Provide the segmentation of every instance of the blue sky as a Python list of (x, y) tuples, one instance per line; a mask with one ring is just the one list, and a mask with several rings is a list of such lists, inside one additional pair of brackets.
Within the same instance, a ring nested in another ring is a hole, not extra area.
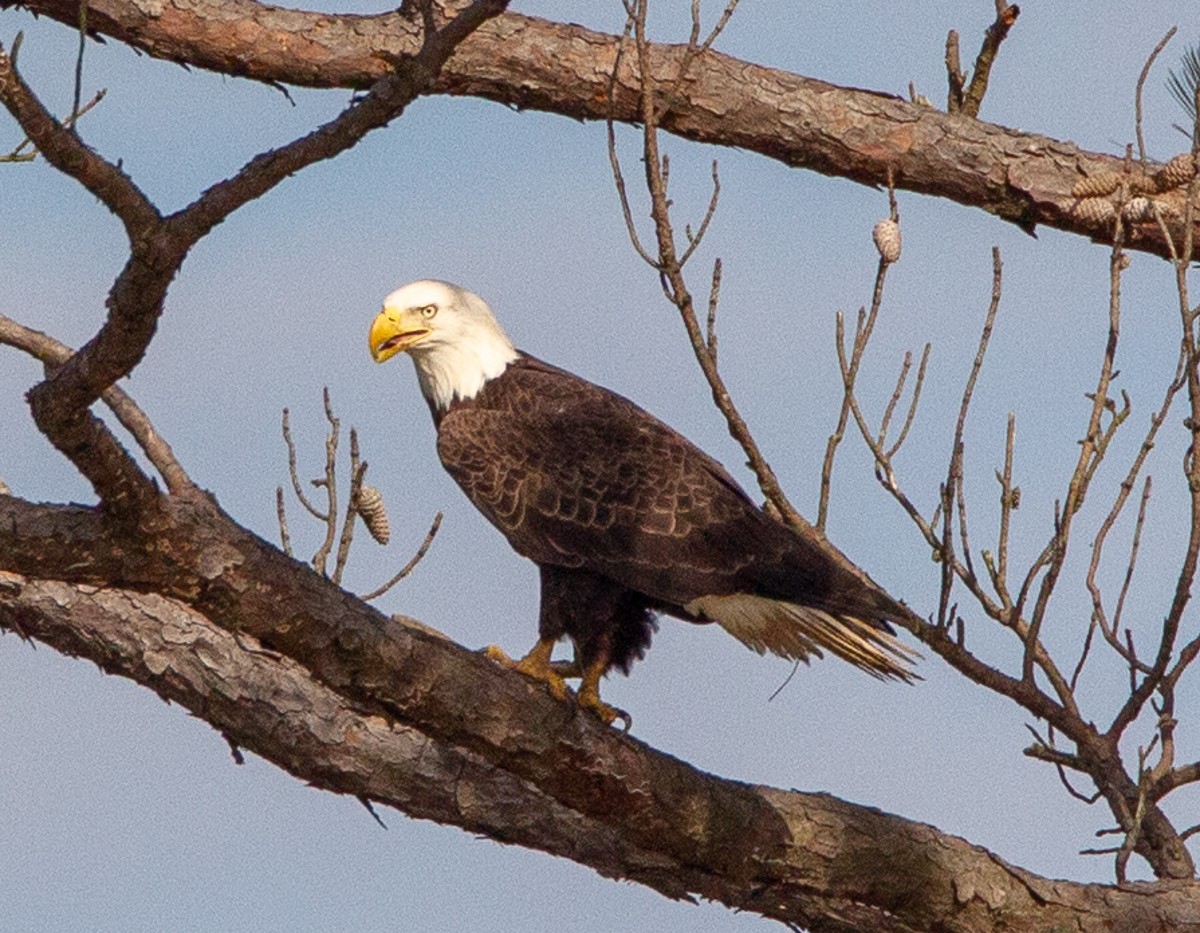
[[(274, 487), (287, 479), (278, 412), (289, 406), (309, 475), (319, 468), (321, 386), (329, 385), (338, 414), (361, 432), (372, 479), (388, 499), (395, 543), (383, 551), (363, 537), (346, 582), (368, 590), (406, 561), (439, 509), (447, 518), (428, 559), (380, 607), (418, 617), (471, 648), (495, 642), (522, 653), (535, 637), (537, 576), (472, 509), (435, 461), (433, 429), (407, 361), (373, 366), (364, 333), (384, 294), (414, 277), (447, 277), (484, 295), (520, 347), (633, 397), (751, 481), (691, 359), (679, 321), (626, 241), (600, 127), (470, 100), (429, 99), (337, 161), (309, 169), (225, 222), (187, 258), (150, 353), (127, 385), (197, 480), (238, 520), (274, 540)], [(385, 812), (385, 833), (356, 802), (320, 793), (253, 757), (240, 769), (212, 729), (134, 685), (9, 637), (0, 642), (0, 915), (10, 930), (757, 930), (769, 924), (713, 906), (680, 905), (577, 866)], [(606, 684), (605, 697), (631, 712), (638, 737), (703, 768), (740, 780), (823, 791), (932, 823), (1048, 876), (1109, 880), (1111, 863), (1077, 854), (1110, 819), (1065, 796), (1051, 768), (1024, 759), (1027, 717), (928, 658), (918, 687), (880, 684), (832, 661), (803, 670), (770, 702), (790, 666), (754, 655), (720, 632), (666, 620), (647, 660)], [(977, 548), (995, 539), (995, 480), (1007, 412), (1017, 412), (1017, 477), (1024, 495), (1013, 542), (1016, 563), (1040, 549), (1082, 433), (1107, 313), (1107, 250), (1050, 230), (1034, 238), (984, 213), (901, 193), (905, 243), (863, 379), (869, 409), (879, 411), (904, 350), (935, 344), (924, 405), (899, 467), (918, 504), (931, 511), (990, 288), (990, 247), (1004, 251), (1005, 300), (967, 434), (968, 489)], [(886, 211), (885, 195), (744, 154), (668, 140), (679, 227), (703, 214), (711, 159), (720, 160), (722, 204), (691, 281), (702, 292), (713, 257), (722, 257), (721, 367), (737, 400), (797, 506), (814, 514), (822, 451), (839, 401), (832, 317), (868, 301), (876, 262), (869, 229)], [(1186, 147), (1165, 74), (1198, 30), (1190, 2), (1027, 4), (996, 66), (983, 117), (1112, 153), (1133, 139), (1133, 87), (1145, 56), (1172, 24), (1182, 28), (1146, 87), (1150, 154), (1163, 160)], [(294, 91), (295, 107), (274, 89), (150, 60), (115, 43), (88, 46), (83, 88), (109, 95), (82, 123), (85, 139), (123, 165), (164, 210), (179, 207), (261, 149), (286, 142), (342, 108), (349, 93)], [(807, 4), (746, 0), (718, 47), (738, 56), (842, 84), (904, 94), (910, 81), (935, 102), (944, 99), (942, 41), (954, 26), (973, 55), (991, 3)], [(41, 164), (0, 167), (0, 312), (78, 345), (100, 325), (105, 292), (125, 257), (121, 228), (88, 193)], [(895, 593), (926, 612), (936, 608), (937, 568), (898, 509), (874, 483), (860, 443), (842, 450), (829, 528), (834, 541)], [(1126, 279), (1121, 374), (1139, 427), (1158, 400), (1178, 343), (1171, 270), (1154, 258), (1135, 255)], [(89, 489), (31, 428), (21, 395), (39, 376), (31, 360), (0, 352), (0, 476), (29, 500), (90, 501)], [(1153, 634), (1180, 550), (1178, 464), (1184, 437), (1175, 417), (1152, 462), (1156, 488), (1130, 611), (1135, 632)], [(1139, 437), (1131, 426), (1102, 474), (1045, 637), (1071, 658), (1088, 619), (1080, 580), (1094, 531)], [(76, 37), (63, 27), (8, 10), (0, 15), (0, 42), (25, 29), (25, 76), (57, 111), (69, 106)], [(618, 29), (621, 4), (543, 2), (514, 2), (513, 10)], [(1082, 692), (1099, 720), (1119, 701), (1120, 668), (1101, 656)], [(968, 611), (968, 639), (996, 662), (1012, 662), (1009, 640)], [(1197, 757), (1195, 679), (1183, 682), (1181, 746)], [(659, 4), (655, 28), (665, 41), (687, 35), (686, 4)], [(1107, 570), (1120, 574), (1129, 521), (1118, 527)], [(636, 180), (636, 132), (619, 134), (630, 178)], [(318, 540), (293, 507), (293, 532), (310, 554)], [(1171, 810), (1185, 826), (1198, 801), (1181, 793)], [(21, 136), (0, 118), (0, 151)]]

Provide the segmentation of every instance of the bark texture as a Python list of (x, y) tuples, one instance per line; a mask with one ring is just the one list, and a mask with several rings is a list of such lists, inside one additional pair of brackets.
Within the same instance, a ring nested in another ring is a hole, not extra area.
[[(41, 431), (92, 481), (102, 507), (38, 505), (0, 494), (0, 625), (88, 659), (188, 707), (231, 739), (319, 786), (576, 860), (606, 875), (634, 880), (674, 898), (699, 896), (818, 931), (998, 930), (1153, 931), (1200, 930), (1200, 885), (1194, 881), (1114, 888), (1040, 879), (937, 829), (823, 796), (755, 787), (713, 777), (602, 726), (520, 676), (402, 619), (389, 619), (243, 529), (181, 474), (162, 493), (87, 407), (140, 362), (152, 339), (168, 286), (188, 250), (216, 224), (294, 171), (344, 150), (424, 93), (472, 95), (585, 119), (604, 118), (619, 38), (500, 11), (504, 0), (448, 5), (465, 13), (440, 25), (409, 7), (372, 17), (285, 11), (244, 0), (88, 0), (88, 28), (169, 60), (268, 82), (372, 91), (318, 131), (255, 159), (183, 210), (165, 218), (124, 174), (50, 117), (0, 49), (0, 98), (51, 164), (74, 177), (123, 220), (131, 241), (131, 259), (113, 287), (105, 327), (74, 357), (1, 320), (0, 341), (32, 352), (51, 366), (30, 397)], [(885, 182), (979, 207), (1031, 229), (1041, 222), (1105, 240), (1112, 234), (1111, 214), (1134, 189), (1154, 198), (1163, 222), (1128, 218), (1127, 239), (1143, 250), (1170, 252), (1164, 228), (1178, 236), (1183, 190), (1133, 182), (1149, 170), (1051, 140), (704, 52), (692, 62), (662, 128), (692, 139), (754, 150), (781, 161), (869, 184)], [(1110, 215), (1081, 207), (1071, 190), (1081, 177), (1126, 171), (1109, 196)], [(617, 120), (639, 122), (641, 76), (625, 55), (612, 106)], [(643, 65), (663, 88), (677, 80), (685, 49), (652, 47)], [(76, 0), (30, 0), (22, 6), (77, 28)], [(1024, 683), (1013, 681), (1003, 691), (1053, 723), (1056, 709), (1023, 697)], [(925, 634), (926, 643), (946, 658), (964, 652), (946, 636)], [(147, 451), (147, 430), (130, 429)]]
[[(916, 105), (890, 95), (838, 86), (707, 50), (695, 60), (661, 128), (684, 138), (754, 151), (787, 164), (870, 185), (886, 185), (890, 172), (897, 188), (931, 194), (987, 211), (1031, 231), (1042, 224), (1110, 243), (1121, 195), (1110, 191), (1106, 209), (1071, 192), (1078, 181), (1094, 175), (1128, 174), (1127, 196), (1154, 188), (1143, 181), (1162, 165), (1126, 164), (1123, 158), (1084, 150), (1070, 143)], [(371, 16), (293, 11), (244, 0), (92, 0), (88, 6), (88, 28), (164, 59), (262, 81), (312, 87), (366, 88), (387, 73), (396, 57), (416, 54), (421, 39), (420, 20), (403, 9)], [(604, 119), (609, 111), (608, 87), (620, 37), (507, 12), (486, 23), (457, 49), (433, 86), (433, 93), (476, 96), (519, 108), (536, 109), (582, 119)], [(640, 122), (635, 56), (625, 55), (615, 90), (613, 118), (626, 123)], [(1153, 215), (1127, 222), (1126, 247), (1168, 256), (1171, 249)], [(72, 0), (0, 0), (0, 9), (18, 5), (78, 28), (78, 4)], [(658, 44), (651, 49), (650, 68), (662, 86), (671, 86), (686, 47)], [(1183, 188), (1152, 194), (1176, 242), (1182, 242)]]
[[(219, 529), (212, 511), (205, 545), (182, 544), (167, 562), (182, 571), (174, 582), (160, 576), (158, 588), (193, 594), (200, 578), (227, 594), (224, 604), (203, 614), (182, 598), (143, 592), (150, 563), (118, 553), (99, 515), (86, 509), (31, 505), (9, 498), (0, 502), (0, 565), (25, 565), (32, 574), (0, 573), (0, 625), (143, 684), (209, 722), (232, 740), (314, 785), (579, 861), (606, 876), (638, 881), (674, 898), (699, 896), (819, 931), (1018, 930), (1137, 931), (1147, 933), (1200, 929), (1200, 883), (1178, 882), (1115, 888), (1041, 879), (935, 828), (821, 795), (747, 785), (706, 774), (578, 714), (521, 677), (401, 619), (388, 620), (297, 563), (282, 575), (260, 575), (264, 562), (282, 571), (283, 556), (251, 536)], [(313, 651), (338, 657), (324, 671), (336, 680), (354, 668), (367, 682), (332, 684), (309, 668)], [(138, 588), (53, 579), (113, 576), (117, 565)], [(241, 590), (250, 567), (267, 593)], [(297, 657), (277, 653), (271, 643), (288, 644)]]

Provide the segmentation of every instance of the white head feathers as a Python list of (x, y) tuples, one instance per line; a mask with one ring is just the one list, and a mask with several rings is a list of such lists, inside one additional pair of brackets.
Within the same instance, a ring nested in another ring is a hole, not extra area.
[(454, 400), (473, 398), (489, 380), (501, 374), (518, 356), (518, 352), (482, 298), (456, 285), (436, 280), (418, 280), (402, 287), (388, 295), (371, 331), (371, 351), (379, 362), (398, 352), (408, 352), (414, 362), (422, 392), (434, 411), (445, 411)]

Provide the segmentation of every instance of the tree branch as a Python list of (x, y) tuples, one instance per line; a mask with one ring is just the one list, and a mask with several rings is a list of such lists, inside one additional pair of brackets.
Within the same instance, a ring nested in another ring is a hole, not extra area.
[[(844, 88), (707, 50), (691, 62), (689, 76), (661, 120), (661, 129), (689, 139), (754, 151), (788, 164), (874, 186), (885, 184), (892, 169), (897, 189), (921, 192), (982, 209), (1029, 229), (1040, 224), (1111, 243), (1111, 222), (1082, 211), (1071, 189), (1081, 177), (1123, 171), (1123, 158), (1079, 149), (1073, 144), (944, 113), (883, 94)], [(387, 73), (396, 56), (416, 54), (421, 42), (420, 22), (401, 11), (368, 16), (290, 11), (246, 0), (164, 0), (150, 16), (132, 0), (89, 0), (89, 28), (160, 58), (269, 83), (365, 89)], [(523, 109), (536, 109), (583, 119), (604, 120), (608, 114), (607, 88), (620, 37), (507, 12), (486, 23), (462, 43), (430, 87), (430, 93), (475, 96)], [(641, 123), (637, 75), (628, 62), (618, 76), (612, 117), (619, 122)], [(671, 86), (688, 54), (686, 45), (653, 44), (649, 52), (651, 74), (661, 86)], [(1127, 232), (1126, 248), (1169, 255), (1161, 229), (1150, 218)], [(19, 5), (77, 29), (79, 5), (73, 0), (28, 0)], [(1176, 238), (1184, 193), (1175, 190), (1155, 197), (1168, 207)], [(18, 5), (15, 0), (0, 0), (0, 9)], [(445, 8), (462, 8), (465, 0), (456, 0)]]
[[(1006, 929), (1179, 929), (1200, 922), (1200, 887), (1194, 882), (1121, 889), (1048, 881), (1005, 864), (985, 851), (923, 825), (823, 796), (721, 781), (601, 726), (510, 672), (414, 627), (388, 622), (343, 594), (340, 610), (322, 620), (337, 646), (356, 615), (373, 615), (378, 632), (370, 648), (404, 661), (414, 705), (442, 705), (452, 736), (397, 715), (396, 706), (324, 684), (294, 660), (247, 647), (210, 618), (173, 600), (122, 589), (94, 589), (11, 574), (0, 576), (0, 624), (97, 663), (184, 705), (244, 746), (319, 787), (398, 807), (408, 813), (572, 858), (611, 877), (627, 878), (676, 898), (698, 895), (823, 933), (852, 930), (895, 931), (929, 928), (935, 920), (960, 933)], [(0, 554), (5, 553), (10, 523), (78, 524), (83, 514), (7, 500), (0, 507)], [(315, 574), (293, 563), (292, 596), (306, 601), (314, 591), (337, 592)], [(551, 770), (526, 767), (528, 753), (540, 748)], [(253, 629), (261, 606), (236, 606)], [(275, 609), (285, 615), (305, 608), (285, 603)]]

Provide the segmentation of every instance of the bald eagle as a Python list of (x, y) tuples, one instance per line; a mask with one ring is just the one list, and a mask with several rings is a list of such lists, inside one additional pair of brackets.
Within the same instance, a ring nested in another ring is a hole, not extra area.
[[(505, 535), (513, 548), (539, 566), (541, 595), (538, 642), (518, 663), (492, 647), (489, 655), (544, 683), (561, 699), (569, 695), (563, 677), (581, 678), (576, 701), (608, 723), (628, 715), (600, 701), (599, 680), (611, 669), (628, 670), (648, 649), (659, 613), (696, 623), (716, 623), (754, 650), (805, 661), (827, 649), (875, 677), (912, 680), (908, 665), (916, 655), (896, 641), (888, 622), (898, 605), (843, 567), (823, 547), (760, 510), (719, 463), (628, 399), (517, 350), (480, 296), (448, 283), (422, 279), (390, 293), (370, 327), (369, 348), (376, 363), (407, 351), (437, 428), (437, 450), (442, 463), (477, 508)], [(554, 645), (565, 636), (574, 643), (574, 663), (552, 662)]]

